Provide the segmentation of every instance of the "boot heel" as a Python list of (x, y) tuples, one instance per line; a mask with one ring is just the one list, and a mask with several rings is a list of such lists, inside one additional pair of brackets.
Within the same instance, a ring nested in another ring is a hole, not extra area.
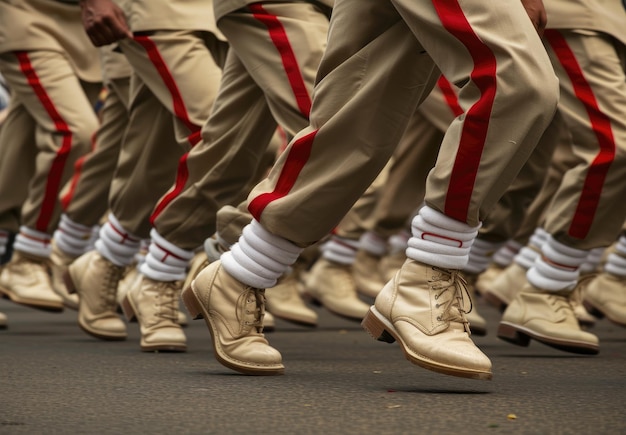
[(514, 327), (510, 325), (501, 323), (498, 328), (497, 334), (498, 338), (499, 338), (513, 344), (525, 347), (529, 345), (530, 340), (529, 336), (521, 332)]
[(122, 311), (128, 322), (133, 322), (137, 320), (136, 315), (127, 295), (122, 301), (121, 305)]
[(375, 340), (391, 343), (395, 342), (395, 338), (387, 331), (386, 327), (376, 316), (370, 309), (364, 318), (361, 323), (362, 326)]
[(182, 291), (182, 299), (184, 304), (192, 319), (202, 319), (203, 317), (202, 310), (199, 303), (196, 298), (194, 294), (191, 286)]
[(599, 319), (605, 318), (604, 313), (603, 313), (597, 309), (592, 305), (586, 301), (583, 301), (583, 305), (585, 309), (586, 309), (588, 313)]

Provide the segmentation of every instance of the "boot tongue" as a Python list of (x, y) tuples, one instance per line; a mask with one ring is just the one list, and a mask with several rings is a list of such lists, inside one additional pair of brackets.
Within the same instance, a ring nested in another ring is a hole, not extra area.
[(467, 287), (467, 283), (459, 271), (455, 270), (449, 271), (444, 269), (432, 268), (436, 271), (440, 273), (439, 280), (432, 288), (438, 292), (437, 300), (439, 306), (444, 308), (438, 319), (443, 322), (448, 322), (453, 328), (457, 325), (463, 325), (464, 332), (470, 333), (469, 324), (464, 315), (472, 310), (472, 304)]
[(237, 313), (240, 326), (240, 335), (246, 335), (250, 332), (252, 328), (255, 328), (257, 333), (262, 333), (263, 325), (263, 317), (265, 313), (265, 299), (264, 290), (261, 290), (252, 288), (248, 288), (243, 292), (241, 293), (237, 302)]

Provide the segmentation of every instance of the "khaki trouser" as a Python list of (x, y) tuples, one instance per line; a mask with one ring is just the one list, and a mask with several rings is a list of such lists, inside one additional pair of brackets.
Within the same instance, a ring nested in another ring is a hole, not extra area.
[(209, 118), (221, 76), (221, 63), (227, 47), (210, 33), (189, 31), (157, 31), (146, 34), (135, 35), (134, 40), (126, 40), (119, 44), (133, 69), (130, 86), (130, 118), (116, 171), (111, 186), (109, 201), (110, 209), (125, 230), (141, 238), (147, 238), (151, 227), (149, 218), (157, 202), (164, 194), (167, 201), (176, 197), (185, 181), (187, 171), (186, 167), (187, 151), (200, 141), (201, 126)]
[(562, 243), (578, 249), (591, 249), (609, 245), (616, 239), (626, 218), (626, 180), (623, 175), (626, 168), (626, 65), (626, 46), (605, 34), (591, 32), (547, 30), (544, 37), (555, 71), (560, 79), (561, 97), (559, 107), (573, 138), (573, 153), (581, 162), (567, 171), (546, 215), (545, 230)]
[(77, 161), (72, 179), (65, 185), (60, 197), (64, 212), (71, 220), (85, 226), (93, 226), (98, 224), (108, 209), (108, 199), (111, 182), (115, 171), (129, 117), (129, 101), (130, 69), (123, 55), (118, 53), (107, 52), (107, 56), (103, 56), (103, 68), (107, 93), (100, 115), (101, 123), (94, 138), (94, 149), (88, 154), (82, 157)]
[[(227, 58), (219, 94), (211, 118), (202, 131), (203, 142), (191, 151), (187, 161), (189, 176), (181, 194), (163, 207), (160, 203), (154, 219), (155, 227), (159, 234), (179, 247), (193, 250), (216, 231), (216, 212), (226, 204), (236, 205), (247, 197), (250, 182), (258, 171), (259, 163), (278, 124), (291, 136), (308, 125), (310, 101), (318, 65), (326, 45), (328, 18), (317, 6), (306, 2), (291, 3), (287, 2), (250, 6), (219, 19), (218, 26), (226, 36), (231, 46)], [(288, 44), (281, 43), (272, 37), (278, 31)], [(279, 23), (276, 28), (269, 28), (273, 24)], [(249, 215), (243, 214), (249, 223)]]
[(62, 210), (58, 199), (59, 191), (71, 176), (74, 162), (90, 150), (91, 138), (98, 125), (98, 120), (94, 112), (94, 103), (101, 88), (101, 84), (81, 82), (68, 58), (59, 51), (19, 51), (0, 54), (0, 69), (13, 93), (9, 111), (0, 136), (0, 228), (11, 231), (17, 231), (20, 225), (51, 234), (56, 228)]
[[(539, 38), (518, 1), (473, 2), (466, 10), (448, 9), (448, 3), (401, 0), (338, 0), (333, 11), (328, 47), (320, 66), (309, 127), (298, 134), (281, 156), (267, 179), (256, 186), (249, 198), (249, 209), (267, 230), (304, 247), (322, 238), (335, 226), (383, 168), (394, 151), (418, 103), (428, 94), (439, 74), (434, 61), (452, 83), (465, 83), (459, 92), (459, 101), (467, 113), (453, 121), (444, 138), (437, 163), (427, 178), (425, 200), (428, 205), (470, 225), (478, 225), (504, 192), (527, 159), (553, 116), (557, 98), (557, 82)], [(460, 40), (454, 35), (469, 33), (477, 37)], [(506, 34), (497, 31), (505, 27)]]

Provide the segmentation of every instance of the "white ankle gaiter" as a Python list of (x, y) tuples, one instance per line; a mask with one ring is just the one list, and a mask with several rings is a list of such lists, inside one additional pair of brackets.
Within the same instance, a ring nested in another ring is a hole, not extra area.
[(389, 254), (395, 254), (399, 252), (405, 252), (408, 245), (408, 241), (410, 237), (410, 232), (406, 231), (403, 231), (394, 235), (389, 238)]
[(339, 264), (350, 265), (354, 263), (356, 258), (356, 254), (359, 248), (359, 241), (345, 238), (334, 235), (329, 240), (320, 247), (323, 258)]
[(540, 255), (541, 249), (548, 239), (549, 235), (546, 231), (541, 228), (536, 228), (534, 234), (529, 238), (528, 246), (524, 246), (515, 257), (514, 260), (518, 265), (527, 270), (531, 268), (535, 262), (535, 261)]
[(89, 245), (92, 234), (92, 227), (80, 224), (73, 221), (66, 215), (62, 214), (58, 228), (54, 233), (54, 239), (57, 247), (64, 253), (74, 257), (77, 257), (85, 253)]
[(465, 223), (453, 219), (425, 205), (412, 221), (412, 236), (408, 241), (408, 247), (405, 254), (411, 259), (431, 265), (451, 269), (463, 269), (467, 264), (471, 246), (478, 233), (480, 226), (472, 227)]
[(502, 267), (506, 267), (513, 262), (514, 258), (519, 252), (522, 246), (519, 242), (513, 240), (509, 240), (501, 247), (497, 250), (493, 257), (493, 262)]
[(184, 280), (186, 276), (186, 270), (190, 260), (193, 258), (194, 253), (180, 248), (176, 246), (159, 235), (155, 229), (151, 229), (151, 240), (145, 260), (139, 268), (140, 272), (149, 278), (157, 281), (166, 282)]
[(50, 243), (52, 238), (49, 234), (31, 229), (25, 226), (21, 226), (19, 232), (15, 238), (14, 247), (15, 250), (38, 257), (45, 258), (49, 258), (51, 251), (51, 247)]
[(572, 290), (575, 286), (579, 276), (579, 268), (588, 256), (589, 251), (576, 249), (567, 246), (549, 237), (542, 249), (542, 253), (528, 271), (527, 276), (528, 281), (534, 286), (544, 290), (551, 291)]
[(379, 235), (372, 231), (367, 231), (360, 237), (359, 242), (360, 249), (365, 251), (374, 256), (381, 257), (386, 254), (387, 250), (387, 240), (383, 237)]
[(8, 231), (0, 230), (0, 257), (4, 255), (6, 253), (9, 237), (9, 233)]
[(598, 269), (604, 253), (606, 249), (605, 246), (601, 248), (596, 248), (589, 251), (584, 263), (580, 267), (580, 274), (586, 274), (596, 272)]
[(608, 255), (606, 263), (604, 267), (605, 271), (611, 274), (622, 277), (626, 276), (626, 236), (621, 235), (615, 247), (615, 252)]
[(113, 214), (109, 214), (107, 223), (102, 226), (99, 233), (99, 237), (94, 246), (101, 255), (113, 263), (118, 266), (127, 266), (131, 264), (135, 255), (139, 248), (141, 239), (125, 231)]
[(221, 255), (222, 264), (227, 273), (239, 281), (253, 288), (263, 289), (275, 286), (277, 281), (298, 258), (303, 249), (283, 238), (270, 233), (255, 220), (245, 227), (237, 243), (233, 245), (229, 251)]
[(473, 243), (470, 250), (468, 264), (462, 269), (465, 271), (474, 274), (478, 274), (486, 270), (492, 260), (493, 256), (498, 249), (504, 244), (502, 243), (491, 242), (478, 238)]
[(94, 225), (91, 229), (91, 234), (90, 239), (86, 248), (85, 252), (88, 252), (95, 249), (95, 244), (96, 242), (99, 238), (99, 234), (101, 227), (100, 225)]

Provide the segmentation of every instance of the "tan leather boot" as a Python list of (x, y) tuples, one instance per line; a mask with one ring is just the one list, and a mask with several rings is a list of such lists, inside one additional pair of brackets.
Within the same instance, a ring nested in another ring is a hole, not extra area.
[(192, 318), (204, 318), (210, 332), (216, 358), (223, 365), (241, 373), (253, 375), (279, 375), (285, 373), (281, 355), (277, 350), (270, 346), (263, 334), (263, 319), (265, 311), (265, 299), (264, 290), (251, 288), (233, 278), (223, 268), (219, 260), (212, 263), (200, 272), (189, 288), (183, 289), (182, 298)]
[(135, 285), (137, 280), (138, 280), (142, 277), (137, 269), (137, 265), (134, 261), (133, 264), (125, 267), (122, 277), (119, 282), (116, 297), (118, 305), (118, 312), (122, 313), (122, 305), (125, 298), (128, 293)]
[(290, 271), (281, 277), (276, 286), (266, 290), (266, 296), (267, 310), (266, 315), (270, 312), (276, 317), (299, 325), (316, 327), (318, 317), (316, 312), (306, 306), (300, 295), (302, 285), (294, 271)]
[(448, 375), (477, 379), (489, 380), (492, 376), (490, 359), (471, 341), (469, 327), (464, 315), (462, 305), (469, 304), (465, 282), (458, 271), (438, 268), (408, 259), (395, 276), (383, 289), (361, 324), (375, 339), (391, 343), (397, 340), (407, 359), (411, 362), (424, 368)]
[(7, 329), (8, 325), (8, 321), (7, 316), (3, 313), (0, 312), (0, 329)]
[(46, 311), (56, 312), (60, 312), (64, 310), (63, 300), (53, 291), (49, 269), (49, 259), (31, 256), (18, 252), (14, 252), (11, 261), (4, 266), (0, 275), (0, 295), (18, 304)]
[(87, 333), (97, 338), (105, 340), (123, 340), (127, 338), (126, 326), (117, 313), (117, 288), (125, 268), (114, 264), (100, 255), (97, 251), (93, 250), (76, 259), (68, 268), (65, 279), (69, 292), (77, 292), (79, 296), (79, 313), (78, 318), (79, 326)]
[(526, 282), (526, 272), (528, 271), (516, 263), (512, 263), (492, 281), (490, 285), (483, 289), (482, 296), (488, 303), (503, 312), (508, 305), (516, 296)]
[(382, 289), (386, 282), (383, 278), (380, 272), (380, 264), (381, 258), (371, 254), (363, 250), (358, 250), (354, 263), (352, 267), (355, 284), (358, 292), (369, 297), (375, 298)]
[(526, 283), (523, 288), (507, 308), (503, 314), (498, 330), (498, 337), (511, 343), (522, 346), (528, 346), (530, 339), (534, 339), (542, 343), (563, 351), (584, 354), (597, 354), (599, 350), (598, 337), (581, 329), (569, 301), (571, 291), (561, 292), (548, 292)]
[(382, 258), (379, 267), (382, 279), (385, 283), (392, 279), (396, 273), (402, 266), (406, 260), (406, 255), (404, 250), (399, 250), (388, 254)]
[(479, 274), (474, 286), (476, 291), (479, 295), (483, 295), (487, 288), (489, 287), (496, 277), (500, 275), (506, 268), (496, 263), (491, 263), (485, 271)]
[(594, 326), (597, 320), (597, 317), (591, 314), (584, 305), (583, 299), (588, 287), (598, 274), (596, 273), (586, 273), (580, 275), (575, 288), (569, 297), (569, 300), (579, 324), (584, 329), (588, 329)]
[(178, 322), (179, 300), (182, 283), (178, 281), (168, 282), (156, 281), (140, 274), (140, 278), (136, 280), (134, 285), (127, 294), (122, 304), (123, 311), (128, 321), (136, 319), (139, 323), (141, 332), (141, 351), (153, 351), (186, 352), (186, 337)]
[(263, 332), (271, 332), (275, 331), (276, 325), (274, 316), (268, 311), (265, 311), (263, 319)]
[(349, 320), (361, 321), (369, 309), (369, 305), (358, 298), (351, 266), (332, 262), (324, 258), (319, 258), (308, 274), (305, 283), (305, 290), (304, 297), (312, 300), (312, 302), (323, 306), (333, 313)]
[(51, 257), (50, 256), (51, 263), (50, 267), (51, 271), (51, 277), (52, 287), (55, 292), (62, 300), (65, 307), (75, 310), (77, 310), (79, 302), (77, 294), (70, 294), (68, 291), (64, 281), (64, 276), (68, 267), (76, 258), (61, 251), (53, 240), (51, 244), (52, 248)]
[(615, 324), (622, 326), (626, 326), (626, 277), (622, 277), (604, 272), (598, 275), (589, 285), (583, 295), (583, 299), (585, 306), (591, 313), (601, 318), (605, 317)]
[(466, 281), (467, 285), (467, 293), (471, 301), (470, 309), (464, 314), (469, 324), (471, 333), (477, 336), (485, 336), (487, 333), (487, 322), (483, 316), (478, 312), (478, 308), (476, 302), (475, 285), (478, 275), (465, 272), (461, 272)]

